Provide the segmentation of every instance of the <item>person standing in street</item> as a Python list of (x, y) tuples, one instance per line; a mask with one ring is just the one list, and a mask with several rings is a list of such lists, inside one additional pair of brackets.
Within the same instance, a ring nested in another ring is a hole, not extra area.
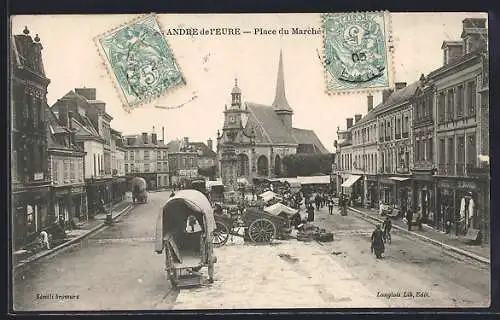
[(332, 197), (329, 197), (328, 202), (329, 214), (332, 215), (333, 215), (333, 212), (334, 202)]
[(416, 220), (418, 227), (421, 232), (422, 229), (422, 215), (421, 210), (419, 207), (417, 210), (417, 216)]
[(411, 208), (408, 208), (406, 216), (407, 220), (408, 227), (408, 231), (412, 231), (411, 230), (413, 219), (413, 212)]
[(384, 241), (391, 243), (391, 237), (390, 232), (392, 228), (392, 222), (390, 218), (388, 217), (385, 218), (387, 219), (383, 222), (382, 227), (384, 235)]
[(313, 222), (314, 220), (314, 208), (312, 204), (309, 204), (309, 207), (307, 209), (307, 221), (309, 222)]

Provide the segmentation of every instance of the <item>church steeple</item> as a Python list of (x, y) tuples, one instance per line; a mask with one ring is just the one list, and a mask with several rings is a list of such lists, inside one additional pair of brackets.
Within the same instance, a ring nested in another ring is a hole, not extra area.
[(275, 111), (280, 117), (284, 124), (288, 127), (292, 128), (292, 118), (293, 110), (289, 105), (285, 94), (284, 73), (283, 60), (282, 49), (280, 51), (278, 70), (276, 88), (276, 92), (274, 101), (272, 105)]
[(232, 101), (231, 106), (234, 107), (240, 107), (241, 105), (241, 91), (239, 87), (238, 86), (238, 81), (236, 77), (235, 80), (235, 85), (232, 90), (231, 94), (232, 98)]

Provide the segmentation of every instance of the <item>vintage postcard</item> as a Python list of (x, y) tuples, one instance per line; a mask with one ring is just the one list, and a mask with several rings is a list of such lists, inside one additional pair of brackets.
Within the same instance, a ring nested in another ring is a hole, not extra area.
[(32, 311), (189, 310), (329, 308), (453, 308), (490, 306), (490, 212), (488, 15), (481, 13), (397, 13), (376, 11), (273, 14), (34, 15), (12, 16), (10, 44), (11, 104), (11, 222), (12, 312)]

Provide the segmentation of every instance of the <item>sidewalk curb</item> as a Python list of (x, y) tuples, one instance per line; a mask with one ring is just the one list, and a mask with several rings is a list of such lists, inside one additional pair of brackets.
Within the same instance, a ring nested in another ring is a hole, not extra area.
[[(107, 226), (104, 221), (102, 223), (91, 229), (87, 232), (81, 235), (63, 243), (46, 252), (41, 255), (32, 258), (22, 263), (17, 264), (13, 269), (14, 272), (18, 272), (22, 270), (22, 268), (27, 266), (36, 261), (38, 261), (48, 256), (55, 255), (60, 251), (65, 248), (74, 244), (95, 233), (101, 229)], [(134, 207), (130, 203), (112, 219), (115, 221), (124, 214), (130, 211)]]
[[(490, 259), (485, 258), (468, 251), (449, 245), (422, 235), (408, 230), (397, 225), (393, 224), (393, 228), (403, 231), (408, 234), (415, 237), (419, 238), (424, 241), (443, 248), (450, 251), (457, 253), (470, 258), (479, 262), (486, 264), (490, 264)], [(376, 221), (382, 224), (383, 220), (372, 216), (357, 209), (349, 207), (350, 210), (362, 215), (363, 216), (375, 221)]]

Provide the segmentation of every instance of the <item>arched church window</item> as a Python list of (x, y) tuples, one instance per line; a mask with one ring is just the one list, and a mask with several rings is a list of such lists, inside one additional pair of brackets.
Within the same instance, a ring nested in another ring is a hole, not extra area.
[(257, 163), (257, 169), (258, 175), (263, 176), (268, 176), (269, 168), (268, 160), (266, 156), (262, 155), (258, 158)]
[(247, 155), (243, 153), (242, 153), (238, 155), (238, 168), (237, 175), (240, 177), (249, 175), (249, 159)]

